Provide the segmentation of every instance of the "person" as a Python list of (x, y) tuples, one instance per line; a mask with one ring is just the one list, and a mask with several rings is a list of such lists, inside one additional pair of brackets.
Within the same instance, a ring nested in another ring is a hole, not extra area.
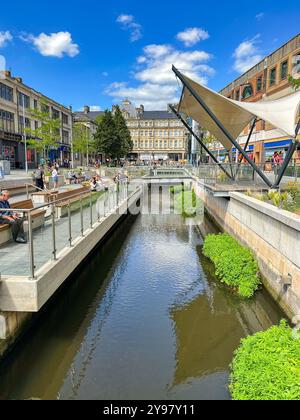
[(37, 189), (42, 190), (44, 190), (44, 171), (42, 166), (40, 164), (35, 172), (35, 181)]
[(11, 227), (13, 239), (16, 243), (26, 244), (27, 242), (25, 238), (23, 219), (18, 216), (18, 214), (13, 212), (9, 210), (11, 207), (9, 201), (10, 196), (8, 191), (4, 190), (0, 195), (0, 209), (7, 209), (7, 211), (0, 213), (0, 225), (10, 225)]
[(52, 176), (53, 186), (53, 190), (56, 190), (58, 187), (58, 172), (55, 166), (53, 166), (52, 169), (51, 178)]

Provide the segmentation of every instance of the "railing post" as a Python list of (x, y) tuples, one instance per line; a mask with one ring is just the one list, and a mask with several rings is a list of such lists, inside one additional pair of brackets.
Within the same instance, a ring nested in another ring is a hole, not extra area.
[(71, 248), (72, 246), (72, 230), (71, 215), (71, 211), (70, 202), (69, 200), (68, 207), (68, 213), (69, 235), (69, 242)]
[(30, 275), (33, 280), (35, 277), (35, 273), (34, 254), (33, 236), (32, 227), (32, 218), (30, 210), (28, 213), (28, 228), (29, 244), (29, 248), (30, 266)]
[(93, 227), (93, 216), (92, 201), (92, 191), (90, 194), (90, 226), (92, 230)]
[(27, 199), (31, 198), (29, 196), (29, 187), (27, 183), (26, 185), (26, 191)]
[(84, 230), (83, 217), (83, 208), (82, 195), (80, 198), (80, 213), (81, 229), (81, 235), (83, 238), (84, 234)]
[(56, 254), (57, 249), (56, 248), (56, 239), (55, 222), (55, 206), (56, 205), (52, 204), (52, 232), (53, 250), (53, 257), (55, 261), (57, 259)]

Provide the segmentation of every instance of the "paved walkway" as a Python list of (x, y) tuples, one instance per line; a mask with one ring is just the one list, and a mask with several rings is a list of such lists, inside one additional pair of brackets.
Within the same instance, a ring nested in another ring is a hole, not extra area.
[[(0, 247), (0, 271), (1, 275), (26, 276), (30, 275), (29, 245), (16, 244), (12, 241)], [(53, 258), (52, 219), (46, 220), (45, 225), (34, 232), (34, 256), (36, 271), (46, 263)], [(68, 217), (64, 217), (56, 221), (55, 225), (56, 229), (56, 242), (57, 254), (66, 247), (70, 245), (69, 238), (69, 222)], [(72, 236), (73, 240), (81, 236), (81, 222), (80, 211), (72, 212), (71, 220), (72, 220), (71, 226)], [(104, 217), (104, 203), (105, 197), (103, 196), (92, 206), (93, 212), (93, 224), (98, 221), (97, 208), (99, 211), (100, 217)], [(83, 209), (83, 221), (84, 231), (90, 228), (90, 208), (88, 207)], [(110, 208), (113, 208), (113, 201), (117, 198), (111, 194), (110, 197)], [(108, 205), (106, 201), (106, 210)]]

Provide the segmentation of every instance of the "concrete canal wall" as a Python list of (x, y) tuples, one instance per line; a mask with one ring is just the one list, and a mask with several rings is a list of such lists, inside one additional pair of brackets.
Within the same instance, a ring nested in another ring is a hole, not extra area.
[(229, 198), (216, 197), (211, 190), (199, 182), (195, 182), (197, 194), (203, 199), (207, 212), (223, 230), (229, 233), (253, 251), (257, 258), (264, 281), (265, 286), (280, 306), (291, 318), (300, 313), (300, 218), (292, 213), (278, 209), (270, 204), (264, 203), (240, 193), (233, 192), (229, 194)]
[(35, 278), (31, 279), (27, 277), (2, 277), (0, 283), (0, 357), (4, 355), (15, 343), (18, 339), (26, 330), (35, 314), (41, 310), (41, 309), (76, 269), (123, 218), (130, 211), (136, 208), (136, 204), (141, 197), (142, 191), (140, 188), (119, 206), (117, 211), (108, 214), (106, 218), (97, 223), (91, 228), (85, 231), (84, 236), (74, 240), (73, 246), (64, 249), (57, 256), (57, 260), (50, 261), (37, 272)]

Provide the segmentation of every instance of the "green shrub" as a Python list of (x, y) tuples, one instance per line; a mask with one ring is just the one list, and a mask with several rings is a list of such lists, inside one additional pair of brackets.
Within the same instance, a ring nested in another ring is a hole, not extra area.
[(243, 340), (240, 347), (236, 352), (232, 365), (232, 370), (230, 390), (234, 400), (300, 400), (300, 335), (293, 335), (290, 327), (288, 327), (286, 321), (282, 321), (280, 325), (271, 328), (264, 332), (258, 333)]
[(203, 250), (204, 255), (210, 259), (215, 264), (216, 274), (223, 283), (235, 289), (238, 293), (240, 297), (249, 298), (253, 296), (261, 283), (259, 276), (259, 270), (258, 265), (251, 251), (247, 248), (243, 247), (233, 238), (227, 234), (220, 234), (218, 235), (208, 235), (205, 240)]
[(202, 204), (202, 200), (197, 196), (194, 190), (192, 191), (186, 191), (179, 193), (175, 195), (175, 200), (174, 204), (176, 212), (177, 213), (183, 215), (183, 216), (188, 218), (195, 217), (199, 211), (200, 211), (203, 206)]
[(180, 185), (178, 186), (171, 186), (169, 189), (170, 193), (174, 195), (181, 193), (186, 190), (184, 185)]
[(290, 182), (286, 185), (285, 190), (292, 196), (293, 200), (296, 200), (300, 195), (300, 187), (299, 183), (294, 182)]

